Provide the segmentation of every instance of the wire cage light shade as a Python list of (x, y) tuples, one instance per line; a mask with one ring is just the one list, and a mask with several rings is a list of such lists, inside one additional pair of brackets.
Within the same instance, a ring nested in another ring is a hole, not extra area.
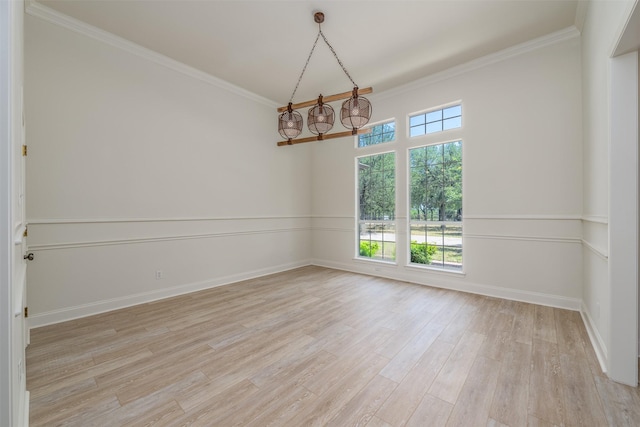
[(341, 116), (341, 123), (348, 129), (357, 130), (368, 123), (372, 113), (371, 103), (366, 98), (357, 96), (357, 87), (354, 91), (354, 95), (343, 103), (340, 114)]
[(315, 106), (308, 110), (308, 115), (307, 126), (312, 133), (317, 135), (325, 133), (332, 129), (335, 119), (335, 113), (332, 107), (319, 101)]
[(282, 137), (288, 140), (295, 138), (302, 132), (303, 123), (303, 119), (301, 114), (296, 111), (290, 110), (285, 111), (279, 116), (278, 123), (278, 131)]

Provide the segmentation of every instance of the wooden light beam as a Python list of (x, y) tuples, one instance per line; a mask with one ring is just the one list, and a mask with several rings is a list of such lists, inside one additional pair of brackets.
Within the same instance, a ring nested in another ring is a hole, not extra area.
[[(353, 91), (349, 91), (338, 94), (327, 96), (323, 96), (323, 103), (328, 103), (340, 100), (349, 98), (353, 95)], [(292, 104), (292, 109), (294, 110), (315, 105), (318, 102), (316, 97), (316, 99), (295, 104)], [(358, 95), (364, 95), (372, 93), (373, 91), (372, 87), (367, 87), (369, 88), (358, 89)], [(278, 113), (282, 113), (288, 109), (288, 106), (284, 106), (277, 109)]]
[(338, 138), (353, 135), (367, 134), (371, 132), (371, 127), (366, 129), (359, 129), (355, 131), (355, 133), (351, 130), (329, 134), (320, 134), (316, 136), (294, 139), (283, 141), (277, 143), (278, 146), (283, 146), (296, 144), (324, 140)]

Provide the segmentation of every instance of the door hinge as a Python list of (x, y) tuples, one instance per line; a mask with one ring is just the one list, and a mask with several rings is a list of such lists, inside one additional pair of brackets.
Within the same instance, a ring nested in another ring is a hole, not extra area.
[(28, 316), (28, 307), (24, 307), (24, 318), (27, 318)]
[(25, 227), (25, 229), (23, 233), (23, 237), (28, 237), (28, 227)]
[(27, 145), (23, 145), (22, 148), (22, 154), (23, 156), (27, 156)]

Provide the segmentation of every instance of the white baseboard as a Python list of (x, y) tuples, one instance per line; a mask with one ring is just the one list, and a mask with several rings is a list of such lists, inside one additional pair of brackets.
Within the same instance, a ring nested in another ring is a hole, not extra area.
[(576, 311), (580, 311), (582, 302), (580, 299), (508, 288), (457, 280), (450, 280), (460, 273), (435, 272), (429, 276), (428, 280), (424, 280), (424, 273), (420, 271), (415, 273), (402, 271), (395, 265), (385, 265), (381, 263), (370, 264), (358, 263), (350, 264), (314, 259), (311, 264), (320, 266), (364, 274), (383, 277), (418, 284), (464, 292), (553, 307)]
[[(581, 299), (506, 288), (483, 284), (450, 280), (456, 274), (440, 273), (431, 275), (428, 281), (424, 280), (423, 272), (402, 272), (394, 265), (377, 264), (373, 265), (365, 265), (341, 263), (324, 260), (313, 259), (256, 270), (241, 273), (194, 283), (186, 284), (162, 290), (132, 295), (33, 315), (29, 317), (29, 328), (36, 328), (150, 302), (246, 280), (281, 272), (309, 265), (313, 265), (398, 280), (447, 289), (524, 302), (583, 312)], [(590, 337), (599, 335), (593, 333), (593, 328), (585, 320)], [(605, 347), (598, 345), (599, 350)]]
[(597, 328), (586, 306), (582, 302), (580, 312), (584, 324), (602, 370), (605, 374), (607, 371), (607, 359), (608, 361), (607, 349), (603, 339), (599, 333)]
[(308, 260), (300, 261), (257, 270), (253, 270), (199, 282), (185, 284), (165, 289), (101, 301), (33, 315), (29, 315), (29, 328), (36, 328), (98, 314), (119, 309), (199, 291), (281, 272), (309, 265), (312, 263)]
[(24, 404), (23, 408), (22, 421), (21, 425), (25, 427), (29, 427), (29, 422), (30, 400), (30, 393), (29, 391), (25, 391), (24, 398)]

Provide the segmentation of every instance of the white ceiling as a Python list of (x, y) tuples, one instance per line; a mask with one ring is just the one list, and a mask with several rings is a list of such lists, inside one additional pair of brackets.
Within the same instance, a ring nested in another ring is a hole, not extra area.
[[(353, 0), (113, 0), (39, 0), (40, 4), (119, 36), (283, 105), (287, 103), (317, 35), (318, 27), (313, 21), (313, 11), (322, 11), (326, 15), (322, 30), (359, 87), (373, 86), (376, 93), (559, 30), (575, 25), (579, 0), (393, 0), (375, 1)], [(321, 38), (293, 102), (299, 102), (349, 90), (353, 87)]]

